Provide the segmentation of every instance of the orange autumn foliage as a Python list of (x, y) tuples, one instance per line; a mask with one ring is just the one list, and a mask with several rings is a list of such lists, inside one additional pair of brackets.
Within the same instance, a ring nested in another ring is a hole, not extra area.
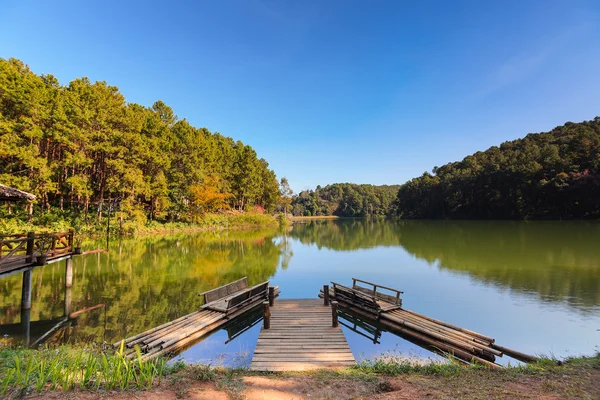
[(227, 201), (234, 196), (229, 193), (225, 193), (221, 192), (218, 186), (219, 181), (217, 177), (210, 177), (205, 180), (204, 185), (192, 185), (191, 188), (192, 200), (191, 198), (193, 213), (195, 217), (203, 215), (207, 213), (228, 210), (230, 206)]

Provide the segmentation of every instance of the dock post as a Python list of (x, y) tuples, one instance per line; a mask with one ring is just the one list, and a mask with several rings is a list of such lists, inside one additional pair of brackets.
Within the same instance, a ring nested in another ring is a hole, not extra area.
[(72, 252), (74, 251), (73, 245), (74, 239), (74, 229), (72, 228), (70, 228), (68, 232), (68, 239), (67, 239), (69, 251)]
[(33, 261), (34, 247), (35, 233), (30, 231), (27, 235), (26, 259), (27, 264), (28, 263), (32, 263)]
[(268, 300), (263, 302), (264, 312), (263, 318), (264, 320), (264, 329), (270, 329), (270, 318), (271, 314)]
[(338, 308), (338, 303), (337, 301), (333, 301), (331, 302), (332, 318), (332, 327), (338, 327), (339, 323), (338, 322), (338, 316), (337, 312)]
[(64, 302), (65, 302), (64, 307), (64, 315), (68, 317), (71, 312), (72, 294), (72, 289), (70, 286), (66, 286), (68, 287), (65, 287), (65, 291)]
[(269, 286), (268, 290), (268, 294), (269, 306), (273, 308), (275, 296), (274, 292), (275, 288), (273, 286)]
[(23, 330), (24, 341), (25, 343), (25, 347), (29, 347), (30, 343), (30, 314), (31, 310), (29, 309), (22, 309), (21, 312), (21, 326)]
[(73, 277), (73, 261), (71, 257), (67, 258), (66, 261), (65, 283), (66, 288), (68, 288), (72, 287)]
[(27, 270), (23, 272), (22, 290), (21, 307), (22, 310), (27, 310), (31, 309), (31, 305), (32, 277), (32, 270)]
[(329, 306), (330, 301), (329, 298), (329, 285), (324, 285), (323, 288), (323, 292), (324, 306)]

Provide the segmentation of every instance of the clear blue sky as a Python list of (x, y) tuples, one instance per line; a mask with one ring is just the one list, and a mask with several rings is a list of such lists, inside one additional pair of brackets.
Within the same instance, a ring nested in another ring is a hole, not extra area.
[(128, 101), (149, 106), (159, 98), (172, 107), (179, 117), (252, 145), (280, 176), (287, 176), (295, 191), (335, 182), (387, 184), (402, 183), (434, 167), (531, 132), (546, 131), (565, 122), (588, 120), (600, 115), (600, 2), (596, 1), (378, 1), (278, 1), (256, 0), (230, 1), (47, 1), (3, 0), (0, 5), (0, 58), (17, 57), (29, 65), (35, 73), (52, 73), (64, 84), (82, 75), (118, 86)]

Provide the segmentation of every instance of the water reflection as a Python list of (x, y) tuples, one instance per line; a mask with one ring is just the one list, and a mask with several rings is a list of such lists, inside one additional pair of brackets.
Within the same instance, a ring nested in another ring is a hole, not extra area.
[(600, 303), (600, 224), (583, 222), (450, 221), (402, 221), (398, 222), (350, 220), (346, 221), (312, 221), (294, 227), (290, 235), (307, 244), (314, 243), (320, 248), (326, 248), (338, 251), (349, 251), (367, 248), (400, 246), (414, 256), (446, 270), (467, 275), (480, 281), (526, 293), (537, 293), (543, 301), (564, 301), (581, 311), (594, 310)]
[[(271, 279), (272, 284), (281, 286), (283, 297), (315, 298), (324, 283), (349, 280), (353, 276), (397, 287), (407, 293), (407, 308), (495, 336), (508, 345), (527, 352), (573, 349), (592, 350), (600, 341), (600, 276), (600, 224), (581, 222), (504, 222), (340, 220), (336, 221), (312, 221), (295, 225), (284, 232), (276, 230), (215, 232), (211, 233), (132, 238), (111, 242), (109, 252), (74, 258), (73, 288), (65, 292), (65, 262), (34, 269), (32, 276), (32, 309), (21, 316), (21, 275), (0, 278), (0, 335), (8, 334), (12, 339), (34, 342), (74, 312), (101, 304), (107, 306), (79, 314), (56, 329), (48, 342), (115, 342), (194, 311), (201, 303), (198, 293), (247, 276), (249, 286)], [(227, 327), (179, 355), (184, 359), (205, 360), (222, 353), (232, 360), (237, 353), (251, 353), (260, 329), (259, 317), (249, 315), (247, 320)], [(359, 325), (349, 318), (344, 329), (353, 352), (368, 357), (398, 345), (398, 338), (371, 326)], [(84, 250), (104, 247), (101, 242), (84, 244)], [(560, 321), (559, 327), (551, 329), (550, 317)], [(516, 320), (521, 326), (518, 333), (513, 327)], [(539, 330), (546, 332), (540, 340)], [(557, 308), (548, 312), (548, 305)], [(382, 344), (373, 347), (373, 340)]]
[[(74, 258), (74, 281), (69, 308), (82, 309), (94, 304), (107, 303), (106, 316), (96, 313), (89, 313), (80, 316), (78, 329), (69, 337), (69, 341), (116, 341), (169, 321), (196, 309), (201, 303), (198, 293), (247, 276), (249, 286), (265, 281), (275, 274), (277, 267), (287, 254), (285, 241), (274, 241), (275, 231), (255, 231), (251, 232), (237, 232), (128, 239), (111, 243), (110, 252)], [(36, 321), (52, 320), (65, 314), (64, 265), (52, 264), (34, 270), (31, 320)], [(0, 334), (13, 334), (3, 327), (19, 320), (21, 287), (19, 275), (0, 280), (0, 291), (3, 301), (0, 307)], [(90, 243), (88, 248), (93, 248), (94, 244)]]

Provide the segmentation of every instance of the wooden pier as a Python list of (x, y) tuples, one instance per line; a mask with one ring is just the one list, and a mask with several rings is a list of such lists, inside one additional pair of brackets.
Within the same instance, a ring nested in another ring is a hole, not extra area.
[(154, 328), (113, 344), (115, 348), (124, 347), (125, 355), (130, 358), (136, 358), (138, 348), (144, 361), (159, 357), (166, 357), (175, 355), (201, 340), (205, 336), (220, 328), (229, 322), (258, 307), (266, 300), (272, 302), (279, 293), (279, 287), (269, 287), (268, 281), (248, 288), (246, 277), (212, 290), (200, 294), (204, 300), (204, 304), (201, 309)]
[[(202, 309), (114, 344), (116, 348), (122, 347), (127, 357), (136, 358), (139, 351), (143, 361), (162, 356), (167, 357), (177, 354), (201, 340), (207, 335), (231, 322), (228, 336), (230, 340), (246, 330), (245, 323), (251, 326), (259, 322), (258, 307), (263, 307), (263, 324), (250, 366), (250, 370), (271, 372), (343, 367), (354, 365), (356, 362), (341, 328), (341, 324), (378, 344), (382, 328), (432, 351), (451, 357), (464, 364), (475, 363), (494, 368), (503, 368), (495, 363), (496, 357), (506, 355), (525, 362), (536, 361), (535, 357), (496, 345), (493, 338), (416, 313), (402, 308), (401, 291), (353, 278), (352, 288), (332, 282), (333, 288), (325, 284), (319, 296), (324, 299), (290, 299), (274, 301), (279, 293), (278, 287), (268, 286), (268, 281), (248, 288), (245, 278), (201, 294), (204, 298)], [(338, 322), (338, 315), (345, 316), (349, 323)]]
[(74, 237), (74, 232), (72, 229), (67, 232), (45, 233), (35, 233), (31, 232), (27, 234), (15, 235), (4, 235), (0, 241), (0, 277), (8, 276), (17, 273), (31, 271), (33, 268), (64, 260), (71, 260), (72, 256), (75, 255), (73, 243)]
[[(433, 351), (455, 359), (460, 362), (481, 364), (493, 368), (503, 368), (495, 362), (497, 357), (506, 355), (524, 362), (533, 362), (537, 358), (508, 348), (497, 345), (494, 338), (413, 312), (402, 308), (401, 292), (395, 289), (353, 278), (353, 287), (348, 287), (332, 282), (332, 287), (325, 285), (319, 296), (323, 298), (326, 304), (331, 298), (339, 301), (340, 307), (343, 311), (357, 315), (366, 320), (384, 327), (391, 332), (417, 343)], [(382, 289), (392, 294), (381, 293)]]
[(298, 371), (314, 369), (350, 366), (356, 363), (342, 330), (339, 326), (333, 327), (333, 321), (337, 316), (333, 317), (331, 308), (324, 305), (323, 301), (318, 299), (297, 299), (293, 300), (278, 300), (270, 309), (269, 329), (262, 328), (250, 367), (253, 371)]

